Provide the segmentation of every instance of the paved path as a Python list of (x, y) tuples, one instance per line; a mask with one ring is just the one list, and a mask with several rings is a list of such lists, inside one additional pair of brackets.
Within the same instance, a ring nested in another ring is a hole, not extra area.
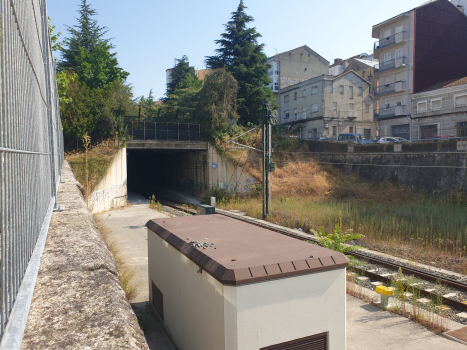
[(467, 346), (440, 336), (436, 335), (425, 328), (401, 316), (389, 312), (383, 311), (377, 307), (370, 305), (351, 296), (347, 295), (347, 350), (373, 350), (377, 349), (394, 350), (466, 350)]
[[(110, 231), (108, 235), (110, 242), (113, 242), (119, 248), (122, 259), (131, 267), (138, 269), (133, 281), (138, 285), (138, 291), (136, 296), (132, 302), (132, 306), (138, 317), (145, 313), (146, 302), (149, 302), (148, 285), (148, 259), (147, 236), (147, 229), (145, 225), (148, 220), (158, 218), (167, 218), (167, 216), (149, 208), (145, 198), (130, 192), (129, 197), (130, 206), (120, 209), (114, 210), (99, 214), (97, 216), (101, 223)], [(145, 333), (146, 339), (151, 350), (176, 350), (165, 333), (159, 320), (150, 315), (150, 327)]]

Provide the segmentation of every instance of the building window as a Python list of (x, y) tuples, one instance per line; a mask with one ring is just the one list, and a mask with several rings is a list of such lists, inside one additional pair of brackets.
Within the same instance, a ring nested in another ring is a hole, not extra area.
[(279, 71), (277, 70), (275, 70), (275, 75), (279, 75)]
[(350, 103), (349, 106), (349, 110), (348, 117), (352, 117), (354, 116), (353, 109), (354, 105), (353, 107), (353, 103)]
[(344, 94), (344, 86), (342, 85), (340, 85), (339, 90), (340, 94)]
[(302, 92), (302, 97), (305, 97), (306, 95), (306, 89), (303, 89)]
[(353, 126), (350, 126), (349, 129), (349, 133), (353, 133), (354, 131)]
[(425, 113), (427, 110), (427, 102), (425, 101), (421, 102), (418, 102), (417, 105), (417, 113)]
[(361, 96), (363, 95), (363, 89), (364, 88), (360, 87), (358, 89), (358, 95)]
[(294, 110), (294, 119), (297, 120), (298, 120), (298, 115), (296, 107)]
[(307, 68), (304, 68), (305, 73), (307, 70)]
[(366, 139), (370, 139), (371, 137), (371, 129), (364, 129), (363, 133), (363, 137)]
[(284, 103), (288, 103), (289, 101), (289, 95), (285, 95), (284, 98)]
[(313, 136), (316, 138), (320, 137), (319, 136), (318, 129), (316, 128), (314, 129), (313, 130)]
[(384, 64), (386, 65), (390, 64), (391, 58), (391, 53), (388, 53), (384, 55)]
[(300, 119), (306, 119), (306, 115), (307, 109), (305, 105), (303, 108), (302, 106), (302, 118)]
[(442, 104), (442, 100), (440, 99), (436, 99), (438, 100), (432, 100), (432, 110), (434, 111), (441, 110)]
[(333, 86), (331, 83), (328, 87), (328, 91), (329, 93), (333, 93)]
[(311, 139), (313, 134), (312, 131), (308, 131), (308, 139)]
[(313, 104), (312, 107), (312, 112), (317, 112), (318, 110), (318, 104)]
[(395, 51), (395, 58), (397, 59), (402, 57), (402, 49), (399, 49)]
[(362, 72), (362, 76), (365, 80), (366, 75), (366, 71), (364, 69)]
[(294, 100), (297, 100), (297, 92), (294, 92)]
[(285, 114), (284, 119), (289, 119), (289, 111), (287, 111), (289, 110), (285, 111)]
[(398, 106), (402, 106), (402, 97), (397, 97), (395, 100), (395, 105)]
[(332, 136), (337, 136), (337, 126), (333, 126), (332, 129)]
[(369, 113), (369, 104), (365, 104), (365, 113)]
[(458, 122), (457, 125), (457, 137), (467, 137), (467, 121), (463, 121), (465, 122)]
[(316, 87), (312, 87), (312, 95), (314, 95), (318, 94), (318, 87), (314, 86)]
[(467, 95), (463, 95), (459, 96), (455, 96), (455, 107), (463, 107), (467, 106)]
[(349, 99), (353, 99), (353, 86), (349, 86)]
[(433, 125), (428, 125), (420, 126), (420, 133), (421, 139), (427, 139), (438, 135), (438, 125), (436, 124), (431, 124)]
[(390, 108), (390, 101), (391, 100), (387, 99), (385, 101), (385, 108), (388, 109)]
[(333, 102), (333, 111), (337, 111), (337, 102)]

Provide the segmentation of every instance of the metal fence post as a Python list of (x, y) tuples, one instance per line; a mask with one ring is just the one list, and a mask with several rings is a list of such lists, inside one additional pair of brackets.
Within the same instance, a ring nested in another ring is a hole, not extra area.
[(157, 122), (153, 123), (155, 124), (155, 140), (157, 140)]
[(145, 138), (145, 122), (143, 122), (143, 140), (147, 140)]

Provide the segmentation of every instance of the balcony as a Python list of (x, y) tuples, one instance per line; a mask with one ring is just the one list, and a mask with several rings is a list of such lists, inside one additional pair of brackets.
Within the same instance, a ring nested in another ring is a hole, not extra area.
[(406, 115), (406, 106), (404, 105), (398, 105), (400, 106), (386, 107), (380, 108), (379, 110), (377, 109), (374, 110), (374, 119), (380, 119), (394, 117), (401, 115)]
[(406, 65), (408, 60), (405, 56), (397, 58), (388, 61), (380, 62), (378, 67), (375, 67), (375, 72), (379, 73), (385, 71), (396, 68)]
[(384, 48), (403, 41), (407, 41), (408, 37), (407, 32), (403, 31), (393, 35), (386, 38), (381, 39), (374, 44), (374, 51)]
[(374, 96), (379, 96), (396, 92), (402, 91), (406, 89), (406, 82), (404, 81), (397, 81), (399, 82), (381, 85), (375, 88), (374, 91)]

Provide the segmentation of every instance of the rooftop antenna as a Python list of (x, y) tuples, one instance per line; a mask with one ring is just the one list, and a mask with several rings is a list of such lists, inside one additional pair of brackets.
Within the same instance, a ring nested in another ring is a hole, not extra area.
[(276, 50), (276, 56), (278, 53), (278, 49), (276, 48), (272, 48)]

